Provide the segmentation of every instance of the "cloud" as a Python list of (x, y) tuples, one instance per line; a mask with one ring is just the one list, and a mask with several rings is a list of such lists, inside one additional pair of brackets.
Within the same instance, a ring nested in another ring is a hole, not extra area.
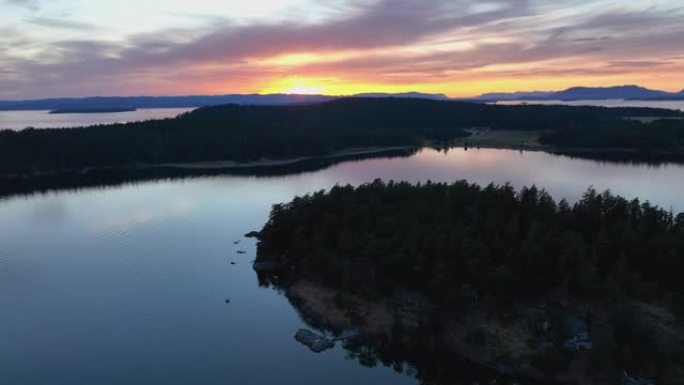
[(673, 61), (649, 61), (643, 60), (645, 61), (619, 61), (609, 62), (610, 66), (617, 67), (624, 67), (643, 68), (658, 67), (666, 65), (673, 64)]
[(74, 41), (58, 42), (51, 45), (51, 56), (55, 51), (64, 53), (63, 64), (42, 66), (40, 54), (35, 63), (27, 63), (28, 67), (48, 73), (61, 72), (67, 76), (75, 64), (79, 66), (77, 73), (81, 76), (93, 71), (117, 71), (154, 66), (165, 66), (204, 62), (240, 62), (249, 57), (262, 57), (295, 51), (312, 52), (351, 49), (366, 49), (413, 43), (434, 34), (459, 27), (467, 27), (508, 17), (519, 10), (526, 2), (499, 2), (500, 7), (489, 11), (472, 14), (462, 12), (469, 2), (426, 0), (420, 2), (404, 0), (385, 0), (374, 4), (355, 17), (339, 20), (324, 24), (304, 25), (278, 24), (259, 24), (246, 26), (220, 25), (210, 32), (188, 42), (178, 37), (194, 34), (190, 31), (174, 31), (148, 35), (132, 36), (124, 46), (99, 57), (93, 55), (93, 47), (102, 44), (96, 41)]
[(35, 11), (39, 10), (41, 7), (41, 0), (4, 0), (5, 2), (6, 3), (12, 6), (16, 6), (26, 8)]
[(70, 20), (56, 18), (38, 17), (32, 17), (27, 20), (28, 23), (44, 27), (59, 29), (89, 30), (98, 29), (95, 25), (88, 23)]
[[(0, 62), (14, 76), (0, 79), (5, 86), (0, 96), (29, 94), (40, 85), (41, 95), (104, 93), (203, 92), (219, 83), (253, 92), (262, 79), (295, 75), (330, 76), (358, 81), (408, 83), (431, 82), (456, 82), (470, 74), (530, 73), (523, 70), (509, 70), (501, 67), (525, 66), (539, 70), (538, 75), (618, 73), (663, 67), (679, 60), (673, 58), (684, 54), (681, 38), (684, 34), (684, 18), (679, 8), (598, 8), (602, 2), (529, 0), (502, 0), (483, 2), (460, 0), (382, 0), (331, 4), (346, 9), (346, 16), (315, 23), (278, 22), (241, 24), (224, 18), (208, 19), (204, 28), (162, 30), (152, 33), (130, 35), (118, 40), (97, 38), (56, 41), (22, 59), (0, 51)], [(59, 29), (88, 30), (94, 27), (86, 23), (46, 18), (32, 18), (31, 23)], [(268, 64), (269, 57), (293, 53), (320, 55), (322, 59), (286, 65)], [(561, 68), (572, 62), (573, 68)]]

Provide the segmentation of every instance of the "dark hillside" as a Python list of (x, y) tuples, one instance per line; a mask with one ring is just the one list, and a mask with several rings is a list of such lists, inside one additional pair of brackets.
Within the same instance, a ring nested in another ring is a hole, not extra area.
[[(288, 106), (252, 106), (230, 105), (201, 108), (172, 119), (96, 126), (83, 128), (10, 131), (0, 131), (0, 173), (54, 172), (60, 170), (80, 170), (84, 168), (133, 166), (179, 162), (194, 162), (228, 160), (248, 161), (266, 158), (275, 159), (329, 154), (344, 148), (398, 145), (422, 145), (428, 142), (443, 142), (469, 135), (463, 129), (479, 127), (507, 130), (536, 130), (540, 131), (611, 128), (619, 135), (619, 127), (633, 124), (623, 117), (646, 116), (682, 116), (681, 112), (660, 109), (551, 106), (504, 106), (418, 99), (386, 98), (347, 98), (319, 104)], [(561, 139), (551, 137), (549, 143), (560, 144)]]

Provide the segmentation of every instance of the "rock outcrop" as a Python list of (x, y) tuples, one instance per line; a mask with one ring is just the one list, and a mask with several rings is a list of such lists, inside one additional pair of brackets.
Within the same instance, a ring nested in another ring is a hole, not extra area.
[(319, 335), (309, 330), (305, 329), (299, 329), (295, 335), (295, 339), (299, 342), (308, 347), (312, 352), (319, 353), (334, 347), (334, 342), (326, 337)]

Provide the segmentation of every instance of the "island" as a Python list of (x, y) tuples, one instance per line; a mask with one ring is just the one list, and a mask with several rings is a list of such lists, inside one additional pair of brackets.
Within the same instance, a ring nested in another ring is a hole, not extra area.
[(106, 113), (110, 113), (133, 112), (138, 110), (132, 107), (94, 107), (92, 108), (62, 108), (54, 109), (49, 112), (51, 114), (93, 114)]
[(532, 186), (517, 191), (509, 185), (480, 186), (466, 182), (413, 184), (378, 180), (361, 186), (337, 186), (273, 206), (268, 221), (259, 232), (255, 267), (261, 284), (281, 290), (311, 326), (335, 335), (355, 331), (356, 338), (346, 338), (345, 346), (351, 356), (366, 364), (382, 363), (399, 368), (410, 362), (424, 383), (451, 383), (443, 376), (476, 371), (450, 368), (470, 365), (531, 383), (681, 384), (684, 377), (684, 285), (680, 275), (684, 268), (684, 214), (676, 214), (636, 199), (631, 200), (589, 188), (577, 204), (554, 200), (547, 192)]
[(200, 173), (235, 172), (291, 167), (302, 162), (326, 162), (347, 157), (364, 155), (385, 156), (388, 151), (408, 151), (427, 147), (496, 147), (542, 151), (591, 158), (660, 161), (684, 161), (684, 111), (647, 108), (610, 108), (583, 106), (500, 105), (411, 98), (356, 97), (343, 98), (317, 103), (279, 106), (234, 104), (199, 108), (174, 118), (66, 129), (33, 129), (0, 131), (0, 186), (24, 190), (37, 186), (90, 184), (99, 180), (128, 180), (132, 178), (189, 175)]

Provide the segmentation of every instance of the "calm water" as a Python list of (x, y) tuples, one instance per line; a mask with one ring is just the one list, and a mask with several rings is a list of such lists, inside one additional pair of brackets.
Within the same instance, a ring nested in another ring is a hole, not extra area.
[(496, 104), (515, 105), (524, 103), (529, 104), (552, 105), (592, 106), (613, 107), (642, 107), (659, 108), (672, 109), (684, 111), (684, 100), (680, 101), (649, 101), (627, 100), (578, 100), (576, 101), (501, 101)]
[(50, 114), (48, 110), (34, 111), (0, 111), (0, 129), (5, 129), (20, 130), (30, 126), (36, 128), (56, 128), (89, 126), (99, 124), (122, 123), (174, 117), (182, 113), (192, 110), (192, 108), (149, 108), (129, 112), (103, 113)]
[(88, 189), (0, 200), (0, 384), (59, 384), (70, 385), (113, 384), (297, 384), (415, 384), (415, 380), (384, 367), (366, 368), (347, 358), (341, 346), (316, 356), (292, 338), (303, 323), (284, 297), (271, 289), (260, 288), (249, 263), (255, 256), (254, 242), (241, 237), (245, 232), (261, 228), (273, 203), (290, 200), (294, 196), (344, 183), (360, 184), (378, 178), (414, 181), (452, 181), (464, 178), (481, 184), (510, 182), (517, 187), (535, 183), (546, 188), (556, 197), (575, 201), (589, 184), (630, 197), (640, 197), (676, 211), (684, 210), (684, 165), (647, 166), (621, 165), (566, 158), (538, 152), (523, 153), (506, 150), (451, 150), (447, 154), (426, 150), (408, 158), (378, 159), (344, 163), (317, 172), (281, 177), (220, 177), (139, 183), (120, 187)]

